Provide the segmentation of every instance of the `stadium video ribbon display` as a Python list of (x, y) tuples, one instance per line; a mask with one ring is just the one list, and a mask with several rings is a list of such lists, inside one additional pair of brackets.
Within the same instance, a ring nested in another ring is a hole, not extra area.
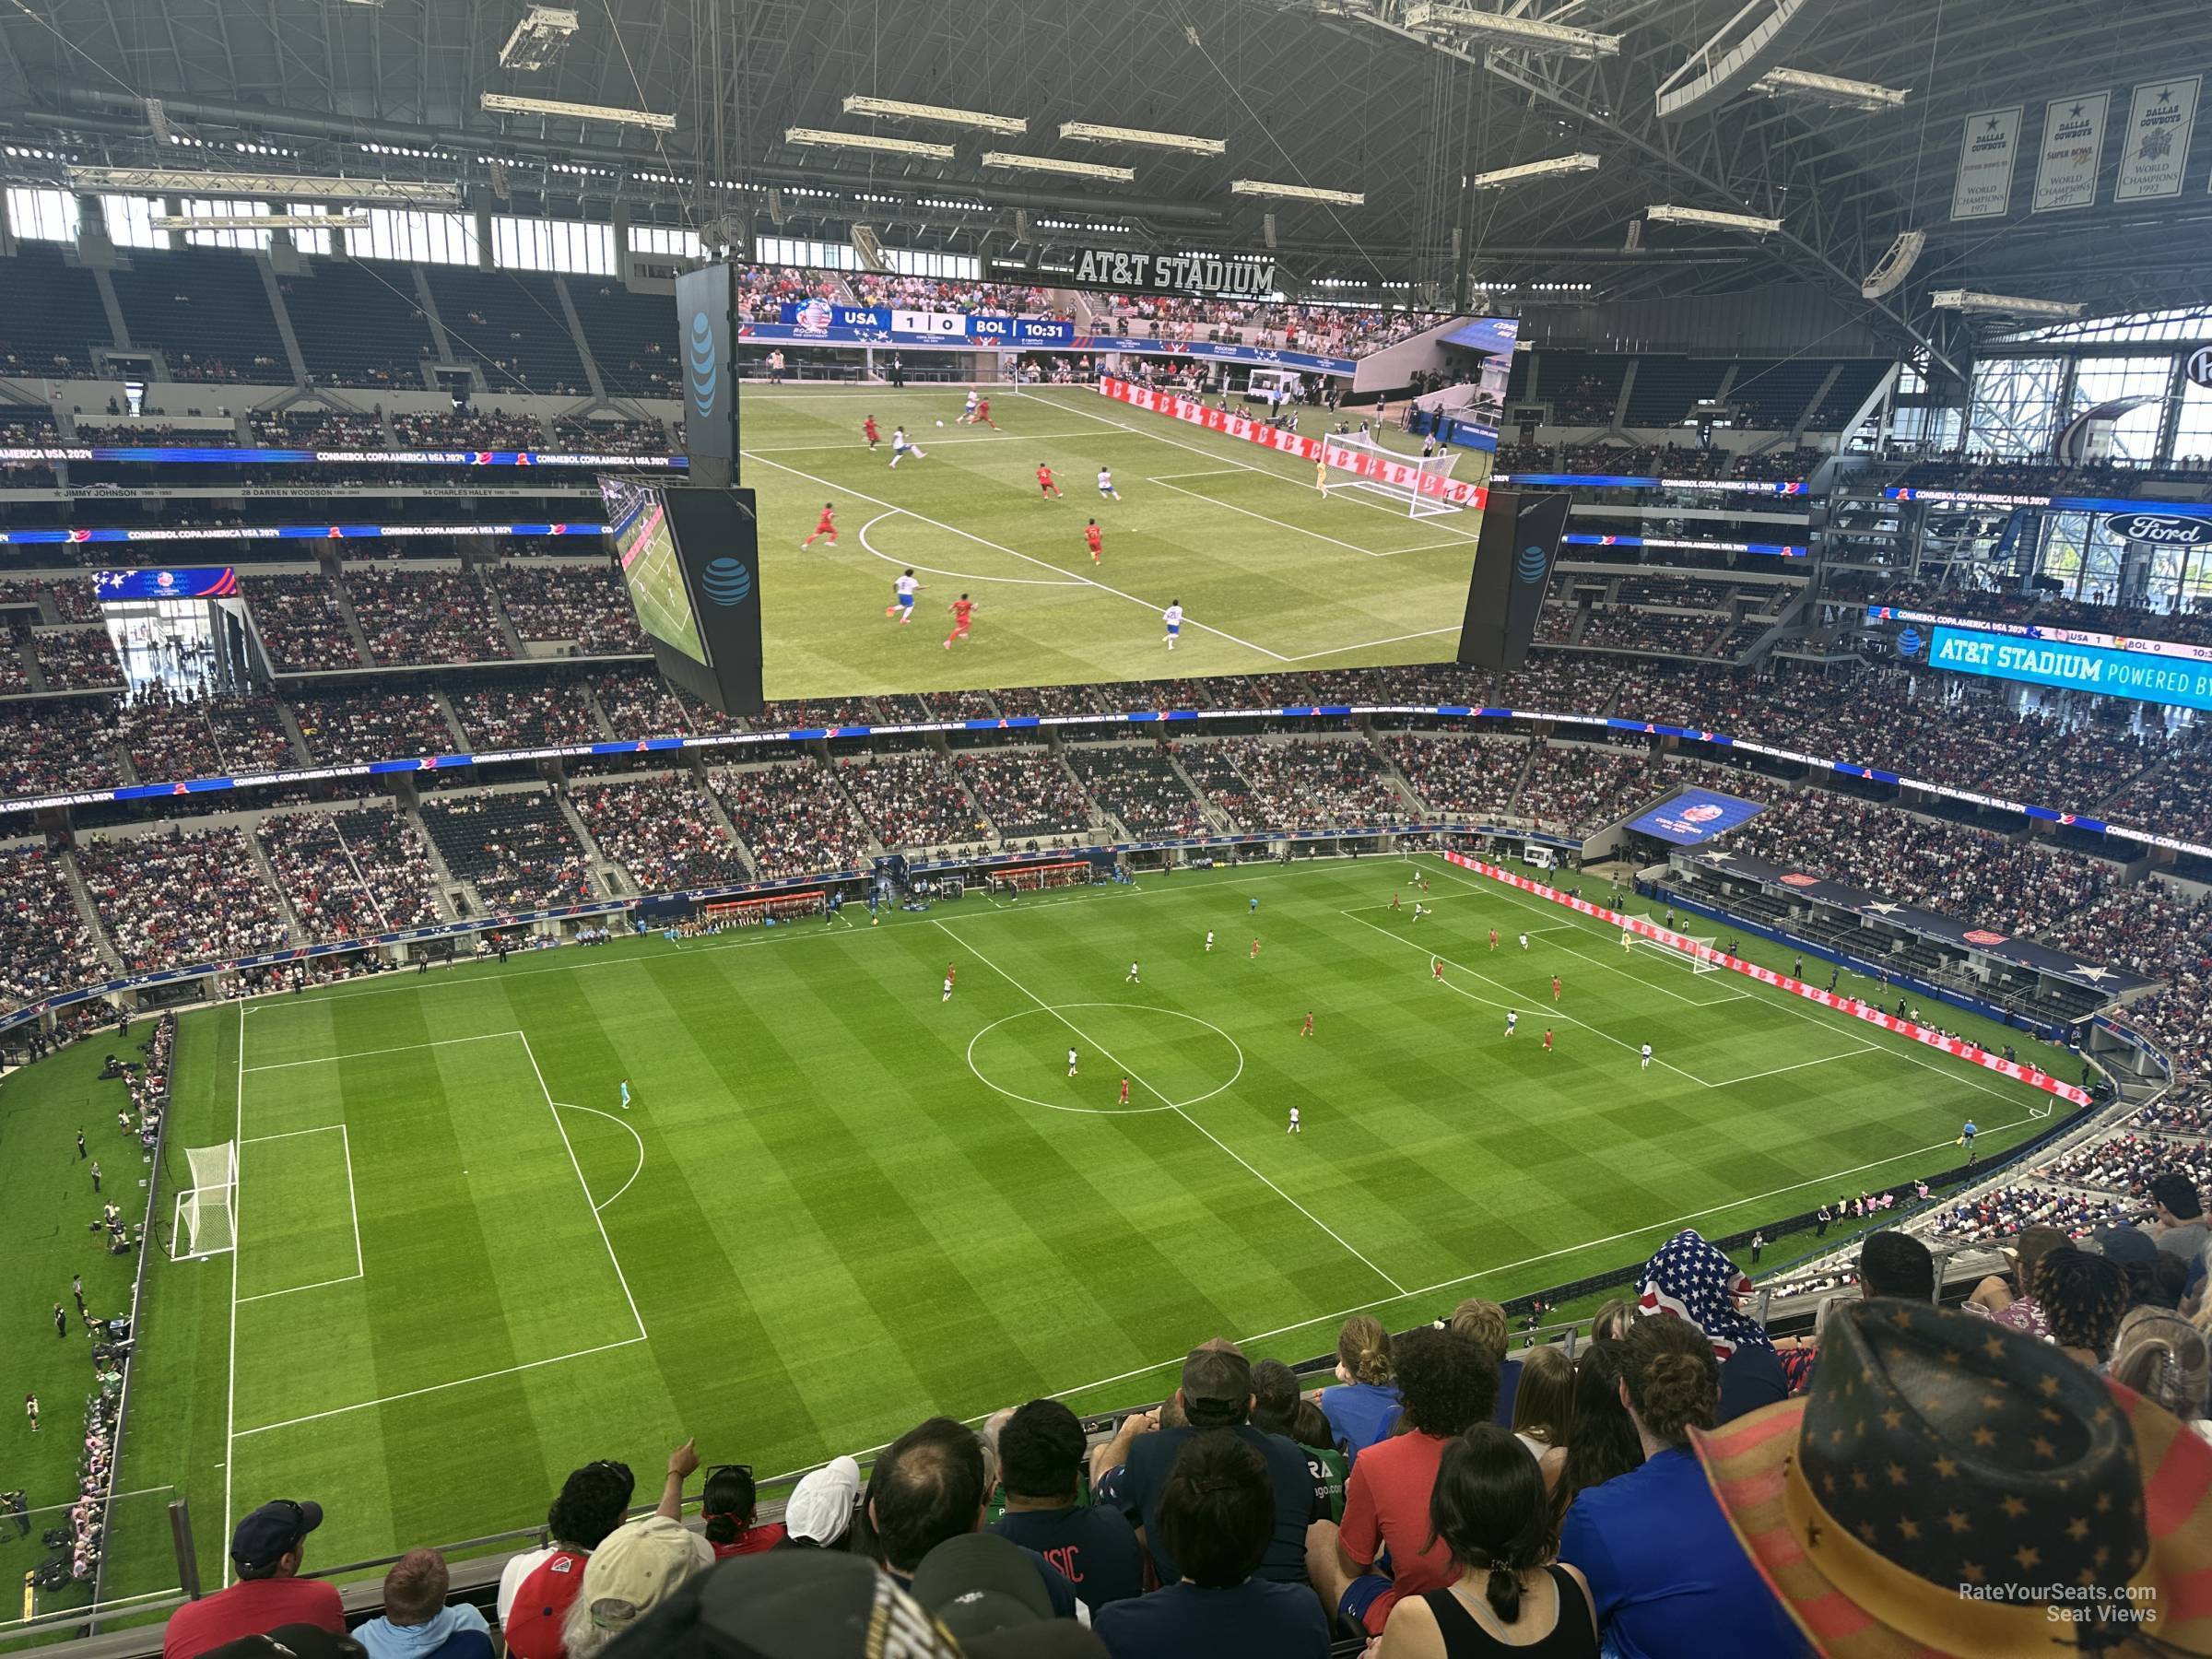
[(612, 522), (610, 530), (626, 588), (661, 672), (671, 683), (725, 713), (754, 713), (763, 707), (756, 509), (751, 490), (666, 487), (655, 482), (603, 477), (600, 482)]
[(2212, 710), (2212, 663), (2154, 652), (2100, 646), (2047, 639), (2034, 639), (1941, 625), (1934, 629), (1928, 658), (1931, 667), (2199, 710)]

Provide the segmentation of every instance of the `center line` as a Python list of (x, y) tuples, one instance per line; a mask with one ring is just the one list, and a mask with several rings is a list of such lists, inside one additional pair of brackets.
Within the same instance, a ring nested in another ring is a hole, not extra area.
[(1053, 1006), (1047, 1003), (940, 922), (932, 923), (994, 972), (1061, 1023), (1228, 1155), (1360, 1262), (1402, 1297), (1405, 1288), (1344, 1238), (1161, 1092), (1125, 1065)]

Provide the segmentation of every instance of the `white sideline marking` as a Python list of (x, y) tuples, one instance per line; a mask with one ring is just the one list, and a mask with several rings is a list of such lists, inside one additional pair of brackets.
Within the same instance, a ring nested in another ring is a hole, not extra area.
[(509, 1036), (519, 1037), (524, 1035), (518, 1029), (463, 1037), (452, 1038), (287, 1062), (274, 1063), (244, 1068), (249, 1073), (316, 1065), (432, 1047), (485, 1041)]
[(296, 1137), (303, 1135), (338, 1131), (343, 1125), (333, 1124), (316, 1126), (304, 1129), (244, 1138), (240, 1144), (254, 1144)]
[[(1287, 660), (1292, 663), (1304, 663), (1355, 651), (1412, 640), (1447, 634), (1457, 635), (1461, 630), (1458, 625), (1368, 641), (1293, 656)], [(1391, 557), (1387, 553), (1376, 557)]]
[[(1045, 559), (1026, 554), (920, 513), (899, 504), (802, 471), (750, 449), (740, 452), (748, 458), (758, 457), (763, 464), (844, 494), (900, 512), (918, 522), (1053, 572), (1058, 577), (1077, 579), (1081, 584), (1150, 610), (1156, 616), (1165, 607), (1077, 572), (1073, 573)], [(1192, 618), (1185, 618), (1189, 625), (1278, 663), (1287, 663), (1292, 659)]]
[(1715, 1082), (1711, 1087), (1723, 1088), (1851, 1058), (1865, 1053), (1885, 1052), (1879, 1045), (1863, 1042), (1857, 1047), (1842, 1053), (1830, 1055)]
[(1064, 1025), (1137, 1084), (1231, 1158), (1400, 1294), (1406, 1294), (1397, 1281), (1284, 1190), (1189, 1115), (1185, 1110), (1122, 1063), (1056, 1008), (1038, 997), (1025, 983), (1010, 975), (939, 921), (932, 924), (976, 957), (984, 966)]
[(562, 1110), (585, 1112), (615, 1123), (630, 1135), (638, 1148), (638, 1162), (631, 1174), (611, 1197), (594, 1206), (595, 1211), (602, 1210), (611, 1205), (627, 1192), (642, 1170), (645, 1153), (641, 1138), (623, 1118), (601, 1110), (565, 1102), (554, 1102)]
[[(869, 453), (865, 439), (855, 437), (812, 443), (759, 447), (747, 452), (759, 454), (856, 450), (865, 454)], [(1004, 434), (994, 437), (941, 437), (935, 439), (934, 443), (948, 445), (976, 442), (1043, 441), (1064, 439), (1088, 438), (1095, 435), (1082, 429), (1061, 432)]]
[(642, 1335), (589, 1348), (527, 1362), (446, 1382), (430, 1385), (364, 1402), (236, 1431), (232, 1438), (244, 1438), (359, 1411), (618, 1349), (647, 1340)]
[[(226, 1417), (225, 1499), (221, 1535), (229, 1536), (232, 1525), (235, 1421), (235, 1396), (239, 1284), (239, 1261), (242, 1241), (242, 1182), (239, 1182), (232, 1206), (233, 1230)], [(245, 1025), (245, 1002), (241, 1001), (237, 1041), (237, 1073), (233, 1138), (242, 1140)], [(227, 1588), (232, 1578), (232, 1562), (225, 1550), (222, 1582)]]
[[(512, 1034), (519, 1037), (569, 1156), (580, 1186), (589, 1205), (593, 1202), (588, 1183), (585, 1180), (560, 1116), (558, 1103), (553, 1100), (527, 1036), (519, 1031)], [(647, 1333), (620, 1263), (607, 1234), (597, 1205), (593, 1205), (594, 1218), (638, 1328), (638, 1340), (646, 1339)]]

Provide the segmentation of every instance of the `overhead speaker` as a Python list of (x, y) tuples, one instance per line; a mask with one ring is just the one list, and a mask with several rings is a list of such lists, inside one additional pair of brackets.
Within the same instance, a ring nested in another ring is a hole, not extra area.
[(1901, 232), (1861, 284), (1862, 298), (1871, 300), (1886, 297), (1902, 284), (1925, 248), (1926, 232), (1915, 229)]
[(864, 270), (874, 273), (883, 273), (891, 270), (878, 237), (871, 227), (856, 223), (852, 228), (850, 241)]
[(1267, 212), (1263, 218), (1263, 230), (1265, 244), (1271, 252), (1277, 247), (1277, 216), (1272, 212)]
[(787, 223), (787, 212), (782, 190), (772, 187), (768, 192), (768, 208), (772, 224), (780, 229)]
[(1031, 241), (1031, 220), (1029, 212), (1025, 209), (1017, 208), (1014, 215), (1016, 237), (1018, 241), (1026, 243)]
[(488, 162), (488, 178), (491, 190), (498, 200), (507, 202), (511, 200), (511, 186), (507, 168), (502, 160), (493, 157)]
[(164, 145), (171, 140), (171, 132), (166, 118), (164, 102), (159, 98), (148, 98), (144, 100), (145, 112), (150, 128), (157, 141)]
[(1641, 251), (1643, 224), (1642, 218), (1633, 218), (1629, 222), (1623, 252), (1632, 253)]

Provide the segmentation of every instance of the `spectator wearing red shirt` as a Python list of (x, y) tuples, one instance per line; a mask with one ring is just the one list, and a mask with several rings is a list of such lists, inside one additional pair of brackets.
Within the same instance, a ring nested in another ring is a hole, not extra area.
[(581, 1587), (585, 1565), (592, 1551), (622, 1523), (634, 1491), (634, 1476), (626, 1465), (603, 1459), (571, 1472), (550, 1508), (547, 1521), (548, 1547), (512, 1558), (502, 1571), (496, 1608), (508, 1653), (519, 1659), (559, 1659), (564, 1652), (560, 1634), (565, 1618)]
[(757, 1497), (755, 1479), (750, 1465), (734, 1465), (711, 1468), (703, 1488), (701, 1513), (707, 1540), (717, 1560), (768, 1550), (783, 1542), (787, 1533), (782, 1524), (756, 1524)]
[[(1445, 1446), (1452, 1439), (1489, 1418), (1495, 1402), (1496, 1372), (1469, 1343), (1447, 1330), (1423, 1329), (1408, 1333), (1393, 1345), (1402, 1409), (1402, 1431), (1364, 1449), (1352, 1465), (1342, 1527), (1318, 1521), (1308, 1532), (1308, 1571), (1326, 1607), (1379, 1636), (1396, 1600), (1447, 1587), (1460, 1576), (1448, 1543), (1436, 1535), (1430, 1505)], [(1389, 1576), (1374, 1570), (1387, 1549)]]
[(230, 1550), (239, 1582), (216, 1594), (188, 1604), (171, 1616), (164, 1634), (163, 1659), (193, 1659), (229, 1642), (300, 1623), (338, 1635), (345, 1631), (339, 1592), (327, 1583), (299, 1578), (306, 1537), (322, 1524), (324, 1512), (318, 1503), (288, 1500), (268, 1501), (239, 1522)]

